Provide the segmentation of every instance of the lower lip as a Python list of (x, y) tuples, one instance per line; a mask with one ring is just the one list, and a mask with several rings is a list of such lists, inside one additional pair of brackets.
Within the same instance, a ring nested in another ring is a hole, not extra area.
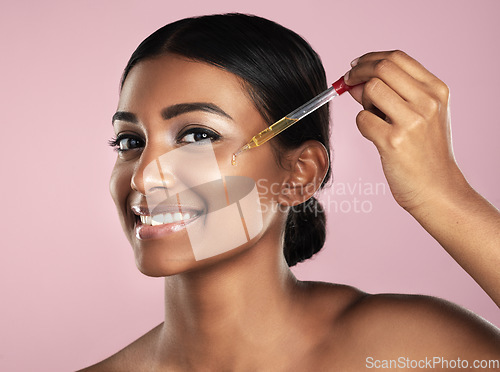
[(183, 230), (187, 225), (192, 223), (201, 216), (196, 216), (186, 220), (184, 220), (172, 223), (165, 224), (153, 226), (143, 224), (140, 219), (136, 220), (135, 232), (138, 239), (143, 240), (157, 239), (174, 233)]

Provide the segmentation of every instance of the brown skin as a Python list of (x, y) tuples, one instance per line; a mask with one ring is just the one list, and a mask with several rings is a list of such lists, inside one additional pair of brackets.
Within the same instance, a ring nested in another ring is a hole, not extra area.
[[(209, 65), (170, 55), (139, 63), (130, 73), (122, 90), (118, 110), (134, 113), (138, 120), (137, 125), (119, 120), (114, 123), (116, 133), (131, 132), (146, 139), (146, 146), (118, 156), (111, 180), (111, 192), (118, 209), (124, 230), (133, 247), (139, 269), (147, 275), (165, 276), (165, 322), (110, 358), (84, 371), (294, 371), (364, 370), (367, 356), (379, 360), (403, 356), (412, 359), (439, 356), (449, 359), (500, 359), (500, 335), (498, 330), (479, 318), (445, 301), (423, 296), (388, 295), (369, 295), (352, 287), (295, 280), (283, 257), (282, 235), (286, 212), (270, 208), (273, 204), (294, 205), (307, 200), (316, 191), (299, 186), (321, 183), (328, 167), (327, 155), (321, 143), (310, 141), (284, 155), (284, 167), (266, 160), (273, 159), (270, 143), (240, 155), (236, 168), (230, 165), (231, 154), (256, 133), (267, 126), (248, 97), (241, 81), (234, 75)], [(186, 238), (182, 231), (165, 237), (159, 241), (139, 241), (133, 231), (135, 220), (129, 205), (145, 197), (142, 169), (155, 157), (178, 146), (172, 138), (191, 124), (201, 124), (218, 132), (223, 137), (212, 144), (223, 175), (242, 175), (279, 184), (286, 193), (270, 194), (263, 188), (259, 189), (262, 204), (268, 207), (263, 214), (264, 226), (261, 233), (245, 245), (206, 260), (196, 261), (187, 251)], [(459, 173), (452, 156), (447, 129), (447, 116), (441, 112), (434, 117), (440, 128), (431, 128), (421, 120), (416, 124), (402, 107), (387, 110), (391, 125), (367, 111), (357, 119), (361, 132), (379, 147), (387, 178), (397, 201), (435, 236), (446, 236), (430, 217), (420, 217), (419, 211), (435, 199), (421, 191), (427, 173), (443, 172), (447, 175)], [(358, 87), (352, 94), (369, 109), (375, 101), (383, 112), (387, 107), (373, 98), (382, 85), (374, 59), (390, 59), (391, 53), (364, 56), (350, 74), (348, 83), (355, 84), (368, 81), (364, 88)], [(162, 119), (160, 111), (169, 105), (187, 102), (211, 102), (223, 109), (233, 120), (202, 112), (194, 112), (167, 120)], [(418, 162), (427, 134), (414, 128), (418, 125), (435, 131), (436, 141), (425, 151), (434, 151), (445, 160), (428, 163)], [(370, 128), (377, 125), (398, 128), (397, 135), (390, 137), (387, 127), (379, 135)], [(470, 261), (469, 265), (494, 281), (494, 274), (477, 267), (484, 262)], [(446, 193), (446, 177), (441, 177), (433, 189)], [(418, 69), (410, 71), (411, 76), (428, 77), (432, 75)], [(412, 149), (409, 157), (396, 146), (403, 143)], [(391, 102), (395, 95), (387, 88), (383, 96)], [(412, 90), (431, 89), (419, 83), (407, 89)], [(399, 76), (383, 69), (389, 80)]]
[(349, 74), (347, 83), (351, 85), (366, 83), (352, 91), (352, 96), (366, 108), (359, 113), (356, 119), (360, 132), (375, 144), (380, 154), (384, 172), (395, 200), (419, 222), (477, 282), (493, 300), (500, 307), (500, 212), (474, 190), (467, 182), (456, 163), (452, 150), (448, 87), (416, 61), (401, 51), (367, 53), (359, 59)]

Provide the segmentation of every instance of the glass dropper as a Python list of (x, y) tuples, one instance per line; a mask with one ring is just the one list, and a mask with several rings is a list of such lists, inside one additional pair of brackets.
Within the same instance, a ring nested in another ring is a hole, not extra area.
[(232, 159), (232, 165), (236, 165), (236, 156), (242, 152), (259, 146), (265, 143), (303, 118), (331, 100), (335, 97), (340, 95), (352, 87), (345, 84), (343, 76), (331, 85), (332, 86), (301, 106), (256, 135), (246, 144), (233, 154)]

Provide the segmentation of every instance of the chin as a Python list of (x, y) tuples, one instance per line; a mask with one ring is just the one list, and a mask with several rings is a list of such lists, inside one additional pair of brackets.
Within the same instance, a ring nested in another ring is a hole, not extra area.
[(187, 272), (193, 270), (196, 265), (196, 261), (182, 261), (168, 260), (161, 262), (142, 257), (140, 258), (136, 258), (136, 265), (139, 271), (143, 274), (150, 277), (165, 277)]
[(140, 272), (147, 276), (154, 277), (164, 277), (191, 272), (201, 272), (205, 270), (219, 269), (233, 263), (240, 258), (242, 258), (251, 251), (256, 239), (255, 240), (214, 256), (200, 260), (196, 260), (191, 250), (186, 248), (184, 255), (178, 254), (174, 255), (167, 248), (157, 249), (149, 246), (144, 250), (134, 248), (136, 265)]
[(188, 271), (198, 264), (193, 254), (188, 241), (184, 239), (178, 240), (169, 244), (165, 244), (160, 241), (143, 243), (143, 242), (136, 240), (133, 245), (135, 259), (136, 265), (140, 272), (147, 276), (156, 277), (170, 276)]

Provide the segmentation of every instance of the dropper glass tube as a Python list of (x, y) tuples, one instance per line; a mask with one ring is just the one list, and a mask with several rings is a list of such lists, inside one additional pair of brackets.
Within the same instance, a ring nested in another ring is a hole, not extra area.
[(236, 165), (236, 156), (242, 152), (259, 146), (270, 140), (272, 138), (288, 128), (304, 117), (311, 113), (328, 102), (335, 97), (350, 89), (345, 83), (342, 76), (339, 80), (332, 84), (332, 86), (315, 97), (306, 103), (290, 113), (253, 137), (250, 141), (233, 154), (232, 159), (232, 165)]

